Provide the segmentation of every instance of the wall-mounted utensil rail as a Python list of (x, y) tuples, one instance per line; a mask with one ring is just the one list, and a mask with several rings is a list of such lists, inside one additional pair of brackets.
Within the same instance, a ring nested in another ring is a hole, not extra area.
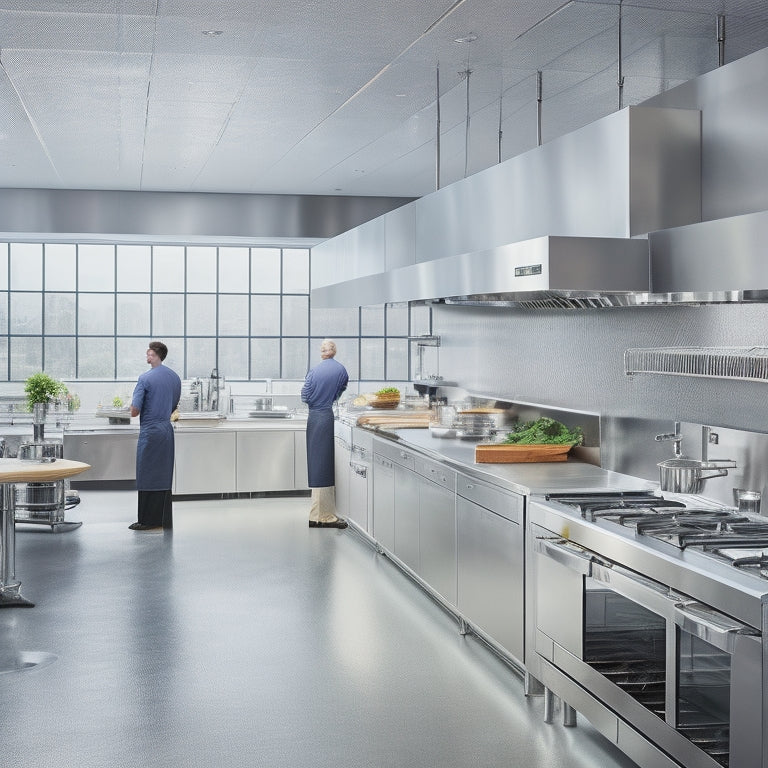
[(627, 375), (646, 373), (762, 381), (768, 381), (768, 347), (663, 347), (658, 348), (639, 348), (627, 349), (624, 354), (624, 368)]

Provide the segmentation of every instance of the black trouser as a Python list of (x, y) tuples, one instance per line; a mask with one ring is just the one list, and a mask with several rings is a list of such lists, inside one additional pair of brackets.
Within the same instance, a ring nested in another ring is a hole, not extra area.
[(138, 522), (143, 525), (158, 526), (168, 529), (173, 528), (172, 511), (172, 494), (170, 489), (163, 491), (138, 491)]

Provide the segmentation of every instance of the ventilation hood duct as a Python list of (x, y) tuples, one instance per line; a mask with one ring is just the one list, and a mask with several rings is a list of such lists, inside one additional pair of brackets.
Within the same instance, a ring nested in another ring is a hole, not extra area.
[(388, 303), (443, 300), (447, 303), (518, 306), (535, 309), (548, 307), (567, 308), (611, 307), (632, 304), (636, 294), (648, 294), (650, 285), (648, 243), (646, 239), (545, 236), (476, 252), (423, 262), (319, 288), (312, 290), (312, 306), (361, 306)]

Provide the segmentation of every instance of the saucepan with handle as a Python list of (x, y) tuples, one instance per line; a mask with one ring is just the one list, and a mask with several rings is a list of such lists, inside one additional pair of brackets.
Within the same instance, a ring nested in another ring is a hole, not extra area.
[(660, 487), (661, 491), (688, 494), (698, 494), (702, 491), (704, 482), (709, 479), (726, 476), (728, 468), (734, 468), (738, 465), (732, 460), (717, 460), (703, 461), (691, 459), (676, 458), (658, 462)]

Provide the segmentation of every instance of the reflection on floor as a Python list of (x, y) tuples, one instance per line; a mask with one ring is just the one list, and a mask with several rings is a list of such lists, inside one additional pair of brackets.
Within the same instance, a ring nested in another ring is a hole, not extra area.
[(385, 559), (348, 531), (308, 529), (308, 498), (283, 498), (174, 502), (175, 531), (137, 534), (126, 527), (135, 520), (135, 493), (83, 491), (81, 505), (66, 515), (85, 524), (75, 531), (53, 534), (48, 527), (17, 526), (16, 574), (35, 607), (0, 610), (0, 661), (6, 670), (20, 659), (36, 666), (0, 674), (0, 730), (4, 768), (205, 766), (277, 768), (435, 766), (440, 768), (518, 766), (629, 768), (632, 764), (581, 719), (577, 730), (542, 724), (543, 699), (523, 697), (521, 680), (471, 636), (459, 636), (456, 623)]

